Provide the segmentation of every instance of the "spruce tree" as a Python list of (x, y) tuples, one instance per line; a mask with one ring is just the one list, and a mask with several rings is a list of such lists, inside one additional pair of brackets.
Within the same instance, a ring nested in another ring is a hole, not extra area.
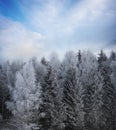
[(67, 130), (71, 130), (82, 129), (83, 119), (82, 105), (81, 98), (81, 91), (79, 91), (81, 87), (81, 85), (77, 76), (77, 66), (76, 57), (74, 53), (72, 52), (67, 52), (67, 53), (63, 62), (65, 70), (64, 71), (65, 78), (64, 76), (62, 84), (63, 88), (63, 94), (62, 101), (64, 109), (64, 113), (65, 117), (64, 119), (65, 125), (65, 129)]
[(42, 93), (41, 97), (42, 101), (40, 105), (39, 114), (40, 112), (39, 116), (40, 114), (39, 123), (42, 130), (50, 130), (52, 125), (52, 113), (53, 105), (53, 101), (55, 97), (54, 89), (54, 85), (52, 85), (53, 79), (52, 74), (52, 70), (51, 66), (48, 65), (46, 70), (47, 72), (45, 76), (43, 78), (42, 83), (41, 81), (42, 91), (41, 89)]
[(2, 66), (1, 64), (0, 67), (0, 113), (2, 117), (2, 119), (8, 119), (11, 115), (10, 111), (8, 110), (6, 106), (6, 103), (9, 99), (9, 95), (10, 97), (8, 86), (7, 81), (6, 77), (7, 78)]
[(115, 117), (114, 112), (114, 100), (115, 94), (114, 87), (111, 82), (109, 74), (110, 70), (109, 62), (107, 57), (103, 51), (101, 51), (98, 58), (99, 68), (100, 71), (103, 78), (103, 83), (102, 98), (103, 105), (102, 106), (102, 114), (103, 112), (102, 120), (104, 120), (104, 122), (105, 122), (103, 126), (101, 126), (101, 129), (104, 130), (115, 130), (115, 120), (114, 115)]
[(84, 124), (85, 130), (90, 130), (95, 129), (95, 119), (96, 121), (95, 117), (94, 112), (95, 111), (94, 109), (96, 94), (96, 90), (98, 86), (99, 88), (100, 81), (98, 81), (96, 82), (97, 77), (98, 79), (97, 72), (98, 74), (97, 70), (98, 72), (97, 68), (98, 69), (96, 57), (90, 52), (88, 50), (87, 52), (83, 52), (81, 58), (81, 63), (79, 65), (79, 73), (80, 71), (79, 75), (82, 85), (83, 89), (82, 87), (83, 91), (82, 92), (83, 102), (84, 120)]

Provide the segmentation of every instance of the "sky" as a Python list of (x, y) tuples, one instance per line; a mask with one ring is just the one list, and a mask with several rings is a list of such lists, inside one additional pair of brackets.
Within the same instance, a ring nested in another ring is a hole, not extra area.
[(66, 51), (73, 50), (76, 52), (80, 49), (82, 50), (87, 49), (91, 50), (92, 52), (97, 53), (102, 49), (108, 53), (112, 50), (116, 51), (116, 7), (115, 0), (0, 0), (0, 56), (3, 59), (7, 59), (11, 60), (18, 59), (27, 59), (34, 56), (40, 58), (44, 56), (47, 57), (53, 52), (57, 52), (60, 57), (64, 57), (63, 56)]

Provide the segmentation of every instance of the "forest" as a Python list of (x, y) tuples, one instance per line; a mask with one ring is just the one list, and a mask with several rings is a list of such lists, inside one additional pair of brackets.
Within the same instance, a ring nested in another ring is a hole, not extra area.
[(25, 62), (16, 60), (11, 62), (12, 61), (1, 61), (0, 64), (0, 121), (7, 120), (15, 120), (16, 123), (29, 124), (34, 123), (39, 126), (40, 130), (116, 130), (116, 54), (113, 50), (108, 57), (102, 49), (97, 56), (90, 51), (80, 51), (80, 50), (76, 52), (70, 51), (66, 52), (66, 53), (61, 61), (58, 57), (56, 53), (52, 54), (48, 61), (44, 56), (41, 60), (35, 57), (31, 58)]

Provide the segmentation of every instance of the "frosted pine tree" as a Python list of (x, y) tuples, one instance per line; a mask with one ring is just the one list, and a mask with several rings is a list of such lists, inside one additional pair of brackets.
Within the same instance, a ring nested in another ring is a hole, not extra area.
[(115, 52), (111, 52), (110, 59), (110, 64), (111, 72), (110, 76), (111, 80), (112, 83), (115, 88), (116, 91), (116, 53)]
[[(110, 57), (110, 67), (111, 71), (110, 76), (111, 82), (114, 87), (114, 91), (115, 89), (114, 94), (114, 105), (113, 110), (114, 108), (113, 112), (113, 115), (116, 115), (116, 54), (115, 52), (111, 52)], [(116, 116), (114, 118), (114, 124), (115, 124), (114, 128), (116, 128)]]
[(46, 72), (41, 83), (42, 87), (42, 92), (41, 99), (42, 97), (42, 102), (40, 106), (40, 112), (39, 116), (40, 114), (39, 124), (41, 125), (41, 129), (45, 130), (47, 129), (52, 130), (56, 129), (57, 130), (61, 129), (62, 125), (61, 118), (62, 118), (61, 114), (62, 112), (60, 106), (61, 108), (60, 104), (60, 100), (58, 95), (59, 87), (57, 80), (57, 74), (59, 63), (59, 59), (57, 62), (57, 58), (55, 59), (55, 57), (53, 58), (51, 58), (55, 60), (55, 62), (52, 64), (51, 60), (50, 61), (46, 67)]
[(2, 65), (0, 65), (0, 114), (2, 119), (4, 119), (9, 118), (10, 114), (11, 113), (7, 110), (6, 105), (6, 101), (10, 100), (9, 99), (9, 89), (8, 88), (6, 75), (3, 69)]
[(51, 100), (52, 88), (53, 90), (52, 85), (52, 81), (51, 76), (52, 70), (50, 66), (48, 66), (46, 71), (47, 71), (46, 75), (44, 76), (42, 81), (41, 84), (42, 88), (42, 92), (41, 97), (42, 101), (40, 105), (39, 114), (40, 112), (39, 117), (40, 115), (39, 119), (39, 123), (41, 127), (41, 129), (46, 130), (51, 128), (51, 110), (52, 106), (51, 108), (52, 102)]
[(114, 109), (114, 102), (115, 94), (114, 87), (111, 82), (110, 75), (110, 68), (109, 61), (107, 57), (103, 51), (101, 51), (98, 58), (99, 68), (100, 71), (103, 78), (103, 83), (102, 98), (103, 103), (102, 107), (103, 117), (102, 115), (102, 120), (106, 121), (105, 122), (103, 126), (102, 127), (103, 130), (107, 130), (106, 129), (110, 130), (115, 129), (115, 124)]
[[(79, 68), (79, 76), (81, 81), (82, 87), (82, 93), (83, 103), (84, 107), (83, 105), (84, 117), (84, 125), (85, 129), (89, 130), (91, 129), (95, 129), (96, 126), (95, 125), (96, 118), (95, 115), (95, 104), (96, 100), (100, 95), (98, 94), (98, 90), (101, 89), (102, 86), (100, 78), (98, 74), (98, 65), (96, 57), (90, 52), (88, 51), (81, 53), (81, 61), (78, 68)], [(97, 102), (101, 103), (101, 99)]]
[(77, 66), (76, 57), (75, 53), (71, 52), (67, 52), (64, 59), (62, 65), (63, 63), (64, 69), (64, 75), (61, 76), (64, 76), (62, 84), (63, 90), (62, 101), (64, 109), (64, 111), (63, 109), (65, 117), (64, 119), (65, 125), (65, 129), (71, 130), (82, 129), (83, 125), (82, 126), (83, 122), (83, 116), (81, 94), (81, 84), (77, 76)]

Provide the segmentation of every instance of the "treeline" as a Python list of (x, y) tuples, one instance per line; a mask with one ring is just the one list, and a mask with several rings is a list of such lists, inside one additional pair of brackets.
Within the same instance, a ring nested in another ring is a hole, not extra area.
[(15, 118), (16, 120), (20, 120), (26, 123), (36, 123), (40, 126), (41, 130), (116, 130), (116, 53), (112, 51), (108, 58), (102, 50), (97, 57), (89, 51), (74, 53), (75, 52), (71, 51), (66, 53), (62, 62), (58, 58), (56, 54), (52, 55), (49, 61), (44, 58), (43, 57), (39, 63), (36, 58), (32, 58), (27, 62), (7, 62), (1, 63), (0, 68), (0, 114), (2, 119), (10, 119)]

